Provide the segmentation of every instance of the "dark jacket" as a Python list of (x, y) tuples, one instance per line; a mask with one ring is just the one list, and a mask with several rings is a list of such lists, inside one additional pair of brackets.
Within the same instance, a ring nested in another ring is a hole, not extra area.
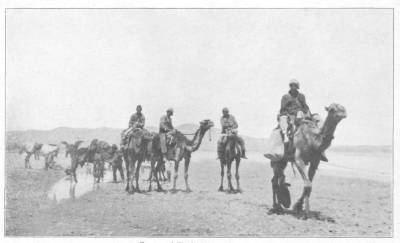
[(297, 111), (301, 111), (305, 114), (309, 113), (309, 108), (307, 104), (306, 105), (306, 100), (304, 94), (297, 92), (299, 93), (290, 93), (290, 90), (289, 93), (285, 94), (282, 98), (281, 100), (281, 104), (280, 115), (297, 115)]

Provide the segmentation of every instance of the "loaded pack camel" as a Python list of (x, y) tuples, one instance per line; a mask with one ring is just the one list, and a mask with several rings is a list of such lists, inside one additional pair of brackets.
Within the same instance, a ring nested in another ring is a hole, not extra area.
[[(303, 202), (305, 205), (305, 218), (308, 218), (310, 213), (310, 207), (309, 200), (312, 189), (312, 182), (320, 162), (321, 155), (331, 144), (337, 126), (341, 120), (347, 117), (346, 109), (342, 105), (333, 103), (329, 107), (325, 107), (328, 114), (321, 128), (313, 121), (303, 121), (298, 127), (294, 134), (293, 140), (294, 152), (294, 156), (283, 156), (283, 158), (279, 160), (274, 160), (276, 157), (266, 153), (265, 157), (271, 159), (271, 165), (273, 169), (274, 175), (272, 179), (273, 199), (273, 208), (271, 211), (274, 213), (280, 213), (283, 211), (281, 204), (285, 207), (290, 207), (290, 195), (288, 189), (287, 190), (288, 185), (285, 181), (284, 170), (288, 162), (293, 162), (300, 174), (304, 182), (304, 186), (302, 194), (298, 201), (294, 204), (293, 209), (295, 212), (299, 212), (303, 210)], [(308, 165), (308, 173), (306, 170)]]
[(89, 163), (93, 163), (93, 174), (95, 182), (99, 183), (101, 178), (102, 180), (104, 177), (104, 169), (105, 162), (111, 160), (114, 154), (114, 151), (112, 147), (108, 143), (104, 141), (100, 141), (97, 139), (93, 139), (89, 146), (86, 159)]
[(225, 165), (227, 168), (228, 190), (230, 193), (235, 191), (232, 185), (231, 178), (232, 177), (231, 172), (231, 168), (233, 161), (236, 161), (236, 171), (235, 176), (237, 184), (236, 192), (242, 192), (240, 187), (239, 176), (239, 167), (241, 159), (242, 153), (241, 147), (239, 145), (237, 139), (237, 134), (232, 132), (228, 130), (226, 135), (224, 139), (226, 139), (225, 144), (223, 155), (220, 157), (221, 175), (221, 181), (219, 191), (223, 191), (223, 187), (224, 169)]
[[(74, 180), (76, 184), (78, 181), (77, 182), (76, 170), (78, 166), (79, 165), (83, 166), (85, 162), (88, 150), (88, 148), (79, 148), (80, 144), (84, 142), (80, 140), (78, 141), (77, 141), (69, 147), (69, 151), (71, 160), (71, 168), (66, 170), (66, 174), (71, 176)], [(63, 142), (61, 143), (65, 143), (67, 142)]]
[(20, 147), (19, 150), (19, 154), (26, 153), (25, 160), (25, 168), (30, 169), (32, 169), (32, 167), (30, 163), (30, 157), (31, 157), (33, 153), (35, 158), (39, 156), (38, 153), (42, 144), (36, 143), (28, 143), (30, 144), (25, 144)]
[(26, 153), (25, 162), (25, 168), (32, 168), (30, 162), (30, 158), (33, 153), (35, 160), (39, 160), (40, 156), (43, 156), (45, 160), (45, 169), (51, 168), (55, 163), (54, 158), (57, 157), (59, 151), (59, 147), (55, 144), (49, 144), (36, 143), (32, 144), (26, 144), (21, 147), (19, 151), (19, 154)]
[[(199, 149), (203, 138), (205, 134), (214, 124), (210, 119), (206, 119), (202, 121), (201, 120), (199, 128), (196, 131), (193, 138), (190, 141), (185, 135), (178, 131), (175, 132), (174, 137), (174, 144), (168, 146), (167, 159), (174, 162), (174, 171), (173, 186), (172, 193), (176, 192), (176, 181), (178, 176), (179, 162), (183, 160), (185, 161), (184, 170), (184, 176), (186, 188), (186, 192), (191, 192), (188, 182), (188, 172), (191, 156), (192, 153)], [(151, 162), (152, 170), (156, 173), (151, 173), (150, 176), (154, 175), (156, 179), (158, 190), (163, 190), (161, 186), (157, 175), (163, 166), (165, 162), (162, 158), (162, 155), (160, 143), (160, 138), (157, 134), (152, 141), (152, 158)], [(151, 190), (151, 186), (152, 178), (150, 178), (149, 192)]]

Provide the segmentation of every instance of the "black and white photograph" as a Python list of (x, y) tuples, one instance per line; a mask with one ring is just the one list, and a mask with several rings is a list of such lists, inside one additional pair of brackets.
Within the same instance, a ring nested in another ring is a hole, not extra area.
[(394, 156), (395, 110), (395, 17), (393, 8), (6, 8), (4, 24), (4, 146), (4, 237), (100, 237), (155, 238), (196, 238), (394, 238), (395, 184)]

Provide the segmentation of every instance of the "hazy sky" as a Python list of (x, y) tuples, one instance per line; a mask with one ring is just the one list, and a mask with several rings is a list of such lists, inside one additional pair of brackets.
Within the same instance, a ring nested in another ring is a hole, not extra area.
[(238, 121), (240, 133), (257, 137), (267, 137), (276, 123), (276, 116), (279, 110), (281, 96), (288, 91), (288, 81), (293, 78), (298, 79), (312, 111), (325, 116), (324, 107), (336, 101), (346, 107), (349, 116), (338, 127), (334, 144), (391, 144), (392, 128), (392, 66), (392, 10), (135, 10), (6, 10), (6, 38), (7, 124), (8, 130), (23, 129), (52, 129), (60, 126), (77, 127), (126, 127), (130, 116), (137, 104), (142, 104), (148, 125), (158, 126), (159, 118), (169, 106), (175, 109), (173, 120), (176, 125), (184, 123), (196, 123), (205, 117), (214, 120), (218, 126), (222, 108), (227, 105)]

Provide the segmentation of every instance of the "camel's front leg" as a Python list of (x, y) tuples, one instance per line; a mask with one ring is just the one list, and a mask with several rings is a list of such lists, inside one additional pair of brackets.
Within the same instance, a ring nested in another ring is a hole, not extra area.
[(231, 166), (233, 161), (228, 161), (227, 166), (227, 172), (228, 184), (228, 188), (229, 192), (233, 192), (234, 190), (233, 185), (232, 187), (231, 177), (232, 179), (231, 170)]
[(128, 193), (133, 194), (135, 189), (133, 185), (134, 175), (134, 173), (135, 161), (130, 160), (127, 169), (127, 189)]
[(242, 192), (242, 188), (241, 190), (239, 179), (240, 179), (239, 175), (239, 171), (240, 159), (238, 156), (236, 159), (236, 170), (235, 177), (237, 184), (237, 186), (236, 191), (240, 193)]
[(185, 156), (185, 161), (184, 172), (184, 176), (186, 187), (186, 192), (191, 192), (191, 190), (188, 183), (188, 169), (190, 161), (190, 155), (186, 155), (188, 156)]
[(174, 178), (172, 192), (176, 192), (176, 182), (178, 177), (179, 161), (175, 161), (174, 168)]
[(294, 210), (298, 211), (302, 210), (302, 206), (304, 200), (305, 203), (305, 216), (308, 217), (309, 213), (309, 198), (312, 188), (311, 180), (309, 178), (307, 173), (306, 172), (306, 166), (304, 161), (299, 155), (297, 151), (296, 152), (296, 160), (295, 164), (304, 182), (304, 187), (303, 192), (300, 198), (296, 203), (294, 206)]
[(139, 176), (140, 168), (142, 163), (142, 159), (139, 159), (137, 162), (135, 173), (136, 189), (137, 192), (140, 192), (139, 183)]
[(221, 179), (220, 186), (218, 190), (219, 191), (223, 192), (221, 191), (223, 191), (223, 186), (224, 170), (224, 165), (221, 159), (220, 163), (221, 169)]

